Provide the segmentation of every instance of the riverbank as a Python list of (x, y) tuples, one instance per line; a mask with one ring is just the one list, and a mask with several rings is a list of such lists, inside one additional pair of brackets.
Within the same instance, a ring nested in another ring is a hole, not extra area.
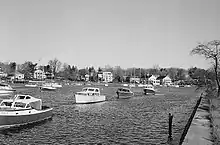
[[(187, 129), (188, 131), (184, 139), (184, 143), (180, 142), (181, 145), (211, 145), (213, 144), (212, 133), (212, 129), (210, 115), (210, 102), (206, 95), (207, 94), (201, 94), (201, 97), (198, 99), (197, 106), (195, 106), (194, 111), (195, 112), (192, 117), (192, 123), (190, 119), (189, 121), (191, 122), (188, 122), (190, 126)], [(198, 109), (197, 107), (198, 105)], [(188, 127), (187, 125), (186, 127)]]
[(215, 145), (219, 145), (220, 143), (220, 98), (212, 98), (214, 99), (210, 99), (211, 108), (210, 113), (211, 111), (211, 120), (213, 129), (212, 130), (212, 138), (214, 143), (212, 144)]

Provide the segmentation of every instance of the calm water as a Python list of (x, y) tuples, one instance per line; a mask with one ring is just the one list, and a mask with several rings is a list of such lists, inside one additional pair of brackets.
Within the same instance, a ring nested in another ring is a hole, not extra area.
[(97, 143), (107, 144), (166, 144), (168, 135), (168, 113), (170, 112), (174, 115), (173, 124), (173, 134), (174, 142), (178, 142), (180, 135), (193, 108), (197, 99), (198, 92), (196, 92), (191, 88), (174, 89), (169, 92), (165, 89), (159, 89), (163, 94), (155, 96), (144, 96), (140, 93), (136, 93), (137, 95), (132, 98), (118, 100), (113, 97), (115, 88), (108, 89), (104, 88), (103, 93), (108, 96), (108, 101), (100, 103), (94, 104), (78, 105), (74, 104), (73, 93), (80, 90), (81, 88), (73, 87), (65, 87), (55, 92), (41, 92), (37, 89), (21, 90), (19, 91), (27, 93), (43, 99), (43, 103), (54, 108), (54, 114), (53, 119), (34, 124), (3, 130), (0, 131), (0, 144), (23, 144), (21, 145), (30, 144), (99, 144)]

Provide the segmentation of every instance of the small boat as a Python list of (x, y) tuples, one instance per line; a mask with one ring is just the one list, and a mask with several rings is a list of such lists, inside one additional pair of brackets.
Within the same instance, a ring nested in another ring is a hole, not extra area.
[(47, 83), (43, 84), (40, 88), (41, 90), (54, 91), (57, 89), (51, 85), (53, 84), (49, 83)]
[(6, 84), (0, 83), (0, 96), (5, 96), (13, 94), (16, 90), (11, 87), (10, 85)]
[(136, 85), (134, 84), (129, 84), (129, 87), (136, 87)]
[(0, 128), (7, 128), (9, 127), (23, 125), (40, 121), (51, 118), (52, 116), (52, 110), (54, 109), (47, 106), (43, 106), (42, 104), (42, 100), (40, 99), (38, 99), (29, 95), (18, 94), (13, 97), (14, 98), (9, 99), (5, 99), (1, 101), (0, 106)]
[(123, 84), (122, 86), (126, 87), (130, 85), (127, 84)]
[(127, 88), (118, 88), (116, 92), (118, 98), (129, 98), (135, 94), (129, 89)]
[(150, 84), (146, 85), (146, 87), (142, 90), (144, 90), (144, 94), (147, 95), (147, 94), (151, 94), (155, 95), (155, 91), (156, 92), (153, 85)]
[(25, 84), (25, 87), (37, 87), (37, 84)]
[(62, 85), (57, 83), (52, 83), (52, 85), (51, 83), (52, 87), (57, 88), (62, 88)]
[(76, 93), (75, 95), (75, 99), (76, 103), (82, 104), (89, 103), (93, 103), (102, 102), (106, 100), (106, 97), (105, 96), (100, 94), (100, 90), (99, 88), (87, 87), (85, 88), (83, 88), (82, 91)]
[(44, 85), (40, 87), (41, 90), (54, 91), (56, 90), (56, 88), (52, 86), (48, 86)]

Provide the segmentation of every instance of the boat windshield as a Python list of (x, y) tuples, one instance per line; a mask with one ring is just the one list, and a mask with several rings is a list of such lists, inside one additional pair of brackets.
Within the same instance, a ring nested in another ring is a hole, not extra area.
[(75, 94), (79, 95), (87, 95), (87, 93), (79, 92)]
[(21, 102), (15, 102), (14, 107), (25, 108), (26, 104)]
[(2, 107), (11, 107), (13, 102), (2, 102), (0, 105)]
[(88, 91), (94, 91), (94, 89), (89, 88)]
[(153, 88), (153, 86), (147, 86), (147, 88)]
[(119, 91), (127, 92), (131, 92), (127, 89), (123, 88), (119, 88)]

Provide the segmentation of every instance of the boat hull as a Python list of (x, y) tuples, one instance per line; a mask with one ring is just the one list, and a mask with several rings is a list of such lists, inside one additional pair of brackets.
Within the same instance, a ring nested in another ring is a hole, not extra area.
[(49, 91), (55, 91), (56, 89), (57, 88), (49, 87), (42, 87), (39, 89)]
[(13, 94), (15, 90), (0, 90), (0, 96), (10, 95)]
[(130, 92), (131, 93), (121, 92), (116, 92), (116, 93), (118, 97), (119, 98), (124, 99), (132, 97), (134, 94)]
[(52, 117), (52, 108), (47, 108), (49, 109), (41, 110), (27, 110), (9, 111), (1, 111), (0, 114), (0, 128), (6, 128), (16, 126), (23, 125), (31, 123), (38, 122), (43, 120), (48, 119)]
[(37, 85), (32, 85), (26, 84), (25, 87), (37, 87)]
[(147, 94), (151, 94), (155, 95), (155, 90), (151, 89), (146, 89), (145, 87), (144, 92), (144, 94), (147, 95)]
[(106, 100), (106, 97), (103, 95), (95, 96), (97, 95), (75, 95), (75, 100), (76, 102), (74, 103), (80, 104), (95, 103), (102, 102)]

